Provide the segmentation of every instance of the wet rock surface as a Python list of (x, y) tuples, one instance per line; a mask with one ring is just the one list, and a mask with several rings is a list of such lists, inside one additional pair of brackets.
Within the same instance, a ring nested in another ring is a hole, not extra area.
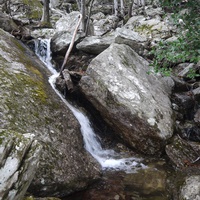
[(138, 200), (148, 200), (152, 199), (157, 200), (165, 200), (170, 199), (170, 195), (167, 192), (167, 183), (168, 173), (166, 169), (166, 164), (164, 160), (154, 160), (153, 164), (149, 162), (149, 167), (145, 169), (139, 169), (136, 173), (126, 174), (123, 172), (105, 171), (101, 180), (101, 181), (88, 188), (89, 189), (62, 199), (65, 200), (103, 200), (107, 199), (112, 200), (131, 200), (129, 199)]
[(0, 77), (1, 90), (0, 94), (1, 98), (0, 111), (0, 128), (5, 129), (14, 130), (22, 135), (28, 132), (34, 134), (39, 143), (42, 145), (43, 149), (40, 156), (40, 163), (29, 189), (34, 194), (44, 196), (63, 196), (84, 188), (90, 183), (99, 178), (100, 172), (100, 168), (96, 161), (88, 154), (84, 148), (82, 136), (80, 132), (80, 127), (77, 121), (71, 112), (63, 103), (51, 88), (48, 82), (48, 77), (49, 73), (42, 64), (29, 49), (25, 47), (13, 37), (0, 29), (0, 38), (2, 42), (0, 46), (0, 60), (1, 68)]
[[(82, 140), (77, 122), (72, 119), (73, 117), (69, 111), (64, 108), (59, 106), (60, 102), (39, 108), (35, 99), (45, 100), (55, 95), (46, 86), (45, 89), (47, 96), (44, 96), (43, 90), (37, 84), (38, 80), (33, 81), (34, 85), (29, 86), (30, 81), (18, 75), (19, 69), (24, 69), (24, 66), (4, 55), (0, 60), (2, 67), (6, 60), (6, 67), (8, 70), (4, 72), (0, 82), (4, 92), (2, 100), (0, 117), (1, 127), (5, 128), (10, 127), (21, 133), (36, 131), (37, 138), (45, 148), (41, 160), (40, 171), (34, 181), (31, 191), (39, 195), (50, 195), (60, 196), (88, 187), (88, 173), (93, 175), (89, 176), (91, 181), (99, 177), (99, 167), (85, 155)], [(195, 200), (199, 199), (199, 157), (200, 153), (199, 146), (199, 118), (200, 86), (198, 77), (188, 78), (191, 70), (199, 74), (199, 66), (192, 63), (181, 63), (175, 70), (175, 76), (172, 77), (175, 84), (165, 88), (168, 94), (173, 90), (173, 94), (171, 99), (174, 114), (173, 120), (176, 120), (175, 127), (174, 137), (169, 141), (166, 147), (167, 161), (168, 167), (174, 166), (174, 170), (168, 174), (168, 170), (163, 171), (154, 166), (149, 170), (155, 178), (150, 179), (149, 172), (141, 172), (140, 176), (136, 174), (110, 173), (104, 175), (101, 180), (97, 185), (89, 186), (90, 190), (85, 192), (77, 192), (76, 195), (69, 197), (70, 200), (88, 199), (101, 200), (107, 199), (118, 200), (124, 199), (147, 200), (178, 200), (186, 199)], [(132, 11), (133, 16), (127, 21), (112, 15), (112, 5), (99, 5), (98, 1), (94, 7), (91, 24), (94, 28), (93, 32), (100, 40), (96, 43), (87, 43), (93, 37), (88, 37), (86, 42), (78, 51), (75, 47), (73, 54), (70, 58), (68, 63), (67, 68), (73, 71), (84, 72), (87, 68), (94, 55), (84, 54), (82, 51), (92, 52), (94, 49), (98, 49), (99, 53), (106, 49), (114, 41), (108, 41), (109, 37), (104, 40), (101, 39), (111, 32), (117, 32), (116, 28), (119, 27), (119, 31), (114, 43), (127, 44), (138, 53), (143, 56), (149, 58), (148, 51), (162, 39), (174, 40), (173, 34), (177, 32), (169, 20), (168, 16), (164, 16), (161, 8), (157, 7), (159, 2), (146, 1), (147, 5), (144, 10), (143, 8), (137, 8)], [(33, 9), (29, 13), (31, 5), (25, 5), (21, 0), (17, 1), (11, 0), (11, 12), (16, 23), (28, 26), (36, 21), (39, 22), (41, 14), (41, 3), (37, 0), (37, 10)], [(58, 11), (52, 9), (51, 23), (56, 25), (56, 21), (68, 12), (70, 7), (69, 3), (63, 2), (52, 1), (53, 7), (61, 9)], [(62, 63), (64, 54), (69, 44), (72, 32), (63, 37), (62, 42), (66, 42), (64, 49), (57, 51), (55, 46), (53, 57), (59, 69)], [(51, 37), (57, 32), (53, 29), (36, 29), (31, 31), (33, 37)], [(1, 21), (2, 28), (10, 32), (16, 28), (16, 33), (20, 30), (9, 20), (3, 15)], [(65, 24), (55, 38), (59, 39), (62, 34), (75, 25), (67, 26), (66, 22), (76, 22), (75, 18), (70, 21), (64, 18), (58, 23)], [(30, 67), (31, 77), (43, 76), (34, 68)], [(1, 39), (2, 43), (0, 53), (4, 52), (7, 45), (5, 42), (8, 39)], [(107, 91), (108, 103), (112, 104), (113, 100), (113, 96)], [(10, 51), (14, 57), (20, 57), (15, 48)], [(13, 97), (15, 102), (21, 102), (27, 106), (19, 106), (13, 103)], [(31, 91), (32, 95), (28, 101), (24, 100)], [(19, 36), (15, 35), (16, 38), (21, 39), (24, 32), (20, 32)], [(58, 147), (62, 148), (63, 156), (57, 151)], [(9, 81), (5, 84), (5, 76), (10, 76)], [(30, 128), (27, 121), (30, 120), (34, 128)], [(9, 93), (5, 88), (15, 88)], [(70, 128), (66, 122), (73, 121)], [(60, 134), (60, 131), (67, 135), (63, 138)], [(75, 137), (75, 143), (70, 139), (72, 135)], [(63, 83), (62, 93), (64, 92), (66, 85)], [(47, 193), (44, 183), (49, 185)], [(23, 79), (23, 85), (25, 89), (21, 87), (21, 79)], [(98, 168), (90, 173), (92, 167)], [(21, 54), (32, 57), (31, 53), (25, 54)], [(30, 62), (22, 59), (23, 64)], [(45, 154), (44, 152), (50, 152), (50, 157)], [(37, 199), (55, 199), (46, 197)], [(54, 170), (52, 169), (54, 165), (59, 166)], [(75, 157), (77, 152), (81, 152), (79, 156)], [(62, 142), (57, 141), (58, 137), (61, 138)], [(77, 176), (74, 183), (73, 175)], [(26, 16), (21, 18), (21, 12)], [(3, 98), (7, 93), (9, 98)], [(151, 187), (146, 187), (150, 181)], [(5, 8), (1, 3), (0, 9)], [(40, 124), (46, 125), (41, 129)], [(163, 180), (159, 178), (159, 175), (163, 176)], [(154, 190), (154, 186), (161, 186)], [(139, 39), (133, 36), (140, 35)], [(6, 120), (4, 113), (9, 117)], [(13, 71), (17, 76), (12, 76)], [(72, 165), (65, 164), (69, 161)], [(148, 195), (147, 188), (151, 191)], [(44, 112), (41, 118), (41, 110)], [(143, 138), (141, 142), (147, 142)], [(167, 192), (163, 189), (167, 186)], [(25, 75), (28, 73), (22, 70)], [(114, 119), (118, 120), (119, 115)], [(159, 155), (165, 152), (158, 152)], [(51, 156), (56, 158), (51, 160)], [(90, 160), (92, 164), (88, 166)], [(73, 167), (75, 163), (78, 167)], [(35, 187), (36, 183), (40, 187)], [(58, 194), (58, 190), (63, 192)], [(103, 46), (98, 47), (99, 43)], [(53, 117), (49, 118), (50, 113)], [(172, 178), (168, 179), (169, 174)], [(58, 186), (57, 182), (62, 183)], [(148, 5), (152, 3), (153, 7)], [(84, 180), (79, 177), (83, 176)], [(16, 78), (17, 82), (13, 82)], [(47, 168), (51, 168), (48, 172)], [(147, 177), (143, 181), (143, 177)], [(64, 189), (60, 187), (64, 185)]]

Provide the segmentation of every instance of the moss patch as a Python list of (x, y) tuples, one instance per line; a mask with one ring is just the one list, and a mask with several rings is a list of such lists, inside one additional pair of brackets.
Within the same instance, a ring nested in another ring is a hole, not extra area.
[[(53, 112), (54, 108), (60, 107), (56, 104), (51, 104), (48, 98), (49, 94), (48, 95), (49, 90), (47, 87), (47, 80), (44, 80), (44, 76), (45, 70), (38, 68), (37, 64), (34, 60), (30, 59), (26, 48), (22, 47), (24, 46), (14, 38), (10, 36), (6, 33), (0, 31), (0, 37), (1, 41), (7, 41), (1, 43), (0, 47), (3, 51), (0, 52), (0, 61), (1, 71), (0, 69), (1, 99), (0, 112), (4, 114), (1, 120), (5, 122), (5, 124), (1, 123), (1, 127), (5, 128), (10, 128), (19, 131), (23, 131), (33, 123), (38, 123), (38, 127), (43, 124), (48, 124), (45, 120), (44, 113), (47, 107), (53, 107), (50, 112)], [(38, 119), (42, 118), (42, 120)]]
[(153, 30), (152, 31), (153, 25), (150, 26), (150, 25), (143, 24), (145, 25), (141, 25), (135, 28), (135, 31), (142, 34), (152, 34)]
[(27, 7), (27, 17), (30, 19), (34, 19), (38, 20), (41, 19), (42, 15), (42, 5), (39, 0), (22, 0), (24, 5)]

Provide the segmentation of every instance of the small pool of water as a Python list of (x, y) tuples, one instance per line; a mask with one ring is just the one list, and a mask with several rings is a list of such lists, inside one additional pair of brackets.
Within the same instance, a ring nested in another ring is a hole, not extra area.
[(158, 160), (147, 164), (148, 168), (144, 169), (140, 169), (134, 173), (128, 173), (117, 171), (104, 171), (104, 172), (100, 181), (93, 184), (88, 189), (74, 194), (64, 198), (61, 200), (170, 200), (172, 199), (167, 189), (168, 185), (167, 186), (169, 176), (172, 170), (166, 164), (165, 160)]

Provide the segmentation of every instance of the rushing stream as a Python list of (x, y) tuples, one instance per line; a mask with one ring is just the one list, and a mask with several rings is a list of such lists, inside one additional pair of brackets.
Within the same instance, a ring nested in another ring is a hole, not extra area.
[(56, 93), (69, 108), (73, 113), (79, 122), (81, 126), (81, 130), (83, 137), (86, 150), (100, 163), (103, 169), (118, 170), (124, 171), (128, 173), (134, 172), (139, 167), (145, 168), (145, 166), (141, 162), (142, 159), (134, 157), (131, 157), (121, 158), (122, 156), (118, 153), (117, 153), (113, 150), (108, 149), (104, 149), (102, 148), (100, 139), (97, 137), (92, 128), (89, 120), (85, 114), (84, 114), (79, 110), (70, 104), (67, 100), (63, 98), (62, 94), (55, 88), (55, 81), (59, 73), (57, 72), (56, 71), (52, 65), (51, 61), (50, 40), (51, 39), (41, 39), (36, 41), (35, 42), (35, 53), (46, 66), (51, 71), (52, 75), (49, 79), (49, 82)]

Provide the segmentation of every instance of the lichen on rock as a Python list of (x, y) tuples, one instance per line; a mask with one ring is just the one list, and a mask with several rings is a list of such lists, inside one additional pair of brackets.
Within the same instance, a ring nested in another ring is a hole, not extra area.
[(62, 196), (85, 188), (91, 182), (98, 179), (101, 170), (98, 164), (86, 151), (83, 144), (83, 139), (80, 130), (80, 125), (71, 112), (53, 90), (48, 81), (49, 73), (44, 66), (31, 51), (9, 34), (0, 29), (0, 39), (2, 42), (0, 45), (0, 78), (1, 88), (0, 95), (1, 99), (0, 108), (0, 128), (5, 129), (14, 130), (22, 135), (28, 132), (34, 134), (37, 141), (39, 141), (43, 148), (40, 158), (40, 163), (36, 174), (29, 188), (30, 193), (45, 196)]
[(0, 129), (0, 187), (0, 198), (4, 199), (15, 200), (21, 200), (26, 192), (26, 191), (30, 184), (36, 172), (38, 165), (41, 151), (42, 147), (37, 140), (34, 140), (34, 135), (29, 133), (24, 134), (18, 133), (14, 131), (5, 129)]
[(154, 154), (159, 152), (164, 146), (166, 142), (173, 134), (173, 125), (171, 105), (168, 92), (166, 90), (164, 82), (154, 75), (148, 75), (148, 63), (128, 46), (123, 44), (117, 44), (113, 43), (93, 60), (88, 67), (86, 72), (86, 76), (83, 76), (80, 82), (80, 88), (82, 92), (100, 113), (108, 124), (114, 129), (119, 137), (130, 147), (147, 154)]

